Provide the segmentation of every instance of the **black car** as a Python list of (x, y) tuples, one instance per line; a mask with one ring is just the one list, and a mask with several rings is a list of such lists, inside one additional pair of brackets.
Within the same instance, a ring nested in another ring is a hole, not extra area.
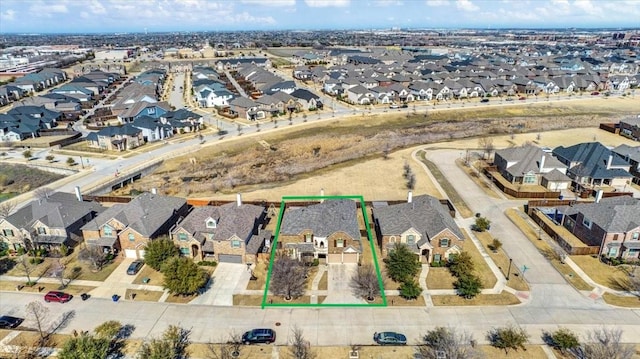
[(245, 332), (242, 337), (242, 344), (271, 343), (275, 342), (276, 338), (276, 334), (274, 330), (266, 328), (262, 328), (258, 329), (255, 329)]
[(127, 270), (127, 274), (130, 275), (134, 275), (138, 273), (138, 272), (142, 267), (144, 263), (143, 261), (137, 260), (130, 264)]
[(407, 341), (405, 335), (399, 333), (393, 332), (375, 332), (373, 338), (376, 343), (380, 345), (406, 345)]
[(487, 98), (483, 98), (485, 99), (481, 99), (480, 103), (481, 101), (481, 103), (485, 103), (489, 102), (489, 99)]
[(23, 318), (19, 318), (11, 316), (1, 316), (0, 319), (0, 328), (4, 329), (8, 329), (15, 328), (21, 324), (24, 320)]

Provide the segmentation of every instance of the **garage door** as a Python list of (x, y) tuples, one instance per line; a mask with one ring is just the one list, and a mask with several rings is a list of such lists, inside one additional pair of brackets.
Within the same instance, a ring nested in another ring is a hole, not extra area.
[(343, 253), (343, 263), (357, 263), (358, 255), (357, 253)]
[(137, 258), (144, 259), (145, 254), (145, 250), (138, 250), (138, 253), (139, 257)]
[(242, 263), (242, 256), (240, 255), (235, 255), (219, 254), (218, 257), (218, 262), (235, 263)]
[(137, 253), (138, 252), (134, 249), (125, 249), (125, 257), (128, 258), (138, 258)]
[(327, 263), (341, 263), (341, 254), (328, 254), (327, 261)]

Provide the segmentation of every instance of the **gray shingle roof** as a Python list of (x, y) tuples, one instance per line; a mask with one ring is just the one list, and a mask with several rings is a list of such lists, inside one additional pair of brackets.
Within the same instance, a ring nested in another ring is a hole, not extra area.
[(322, 237), (327, 237), (336, 232), (343, 231), (355, 240), (360, 240), (360, 233), (358, 224), (356, 203), (353, 200), (341, 199), (339, 200), (326, 200), (322, 203), (311, 205), (304, 207), (295, 207), (287, 208), (283, 216), (280, 233), (286, 235), (299, 235), (305, 230), (311, 229), (314, 235)]
[(640, 226), (640, 200), (627, 196), (602, 198), (599, 203), (579, 203), (567, 209), (567, 214), (571, 215), (580, 212), (588, 219), (610, 233), (622, 233), (631, 230)]
[(582, 177), (588, 177), (596, 179), (617, 178), (629, 178), (633, 176), (625, 170), (618, 168), (607, 168), (607, 163), (610, 155), (612, 155), (612, 166), (616, 167), (629, 165), (623, 158), (598, 142), (593, 142), (589, 143), (583, 143), (568, 147), (558, 147), (553, 150), (553, 155), (571, 162), (578, 164), (568, 170)]
[(373, 213), (374, 217), (378, 222), (380, 229), (382, 235), (398, 235), (404, 232), (410, 228), (414, 228), (422, 234), (431, 238), (446, 229), (450, 230), (463, 241), (464, 236), (449, 213), (449, 209), (442, 205), (437, 198), (428, 195), (414, 196), (411, 202), (374, 208)]
[(496, 151), (496, 155), (501, 157), (509, 162), (516, 162), (516, 163), (506, 168), (506, 171), (514, 176), (519, 177), (529, 172), (536, 173), (540, 173), (540, 162), (543, 156), (545, 158), (544, 165), (545, 168), (565, 168), (567, 167), (551, 155), (546, 153), (536, 146), (530, 145), (526, 145), (521, 147), (508, 148)]
[(75, 195), (61, 192), (56, 192), (41, 200), (35, 200), (6, 218), (8, 222), (19, 228), (27, 228), (37, 221), (41, 222), (52, 228), (66, 228), (91, 212), (98, 213), (104, 211), (104, 207), (96, 202), (82, 202), (78, 201)]

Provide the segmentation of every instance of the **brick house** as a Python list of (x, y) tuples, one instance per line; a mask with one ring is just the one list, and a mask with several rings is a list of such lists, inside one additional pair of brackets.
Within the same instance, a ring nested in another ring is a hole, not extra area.
[(97, 246), (109, 251), (124, 251), (126, 258), (143, 258), (145, 248), (148, 242), (163, 235), (168, 235), (170, 228), (176, 224), (179, 218), (188, 215), (188, 206), (184, 198), (172, 197), (149, 193), (144, 193), (134, 198), (131, 202), (124, 204), (117, 204), (109, 208), (94, 219), (82, 227), (82, 233), (86, 244), (90, 246)]
[(428, 263), (441, 262), (449, 259), (451, 255), (461, 253), (465, 237), (455, 223), (448, 207), (444, 205), (435, 197), (424, 195), (413, 197), (410, 192), (407, 203), (391, 205), (384, 203), (378, 203), (373, 209), (373, 218), (382, 255), (384, 259), (397, 243), (405, 244), (417, 255), (422, 263)]
[(561, 224), (587, 245), (600, 247), (600, 255), (628, 260), (638, 260), (640, 253), (640, 200), (625, 196), (604, 198), (594, 203), (579, 203), (572, 206), (557, 209), (562, 213)]
[(16, 250), (20, 248), (31, 249), (31, 247), (44, 248), (51, 250), (59, 249), (63, 244), (71, 248), (82, 241), (80, 228), (106, 209), (96, 202), (85, 202), (78, 199), (75, 195), (61, 192), (56, 192), (42, 199), (34, 200), (14, 213), (0, 220), (0, 240), (6, 243), (10, 249)]
[(266, 211), (264, 207), (242, 203), (240, 195), (238, 195), (237, 201), (220, 206), (210, 206), (196, 207), (172, 229), (170, 235), (175, 244), (180, 248), (181, 255), (192, 258), (196, 261), (207, 260), (214, 260), (220, 262), (243, 263), (255, 263), (257, 254), (263, 251), (267, 251), (271, 242), (271, 232), (263, 229), (266, 216)]
[(344, 199), (338, 200), (325, 200), (321, 203), (300, 207), (288, 205), (283, 215), (278, 237), (278, 249), (283, 249), (289, 254), (301, 260), (318, 259), (327, 263), (359, 263), (362, 247), (357, 215), (358, 210), (355, 201)]
[(640, 141), (640, 118), (635, 118), (632, 117), (620, 120), (619, 124), (620, 128), (620, 135), (627, 137), (636, 141)]
[(495, 156), (494, 163), (501, 175), (508, 181), (513, 184), (530, 185), (541, 185), (551, 190), (556, 190), (567, 189), (571, 182), (570, 178), (566, 176), (567, 166), (563, 164), (549, 153), (545, 153), (541, 148), (531, 145), (503, 149), (495, 151)]

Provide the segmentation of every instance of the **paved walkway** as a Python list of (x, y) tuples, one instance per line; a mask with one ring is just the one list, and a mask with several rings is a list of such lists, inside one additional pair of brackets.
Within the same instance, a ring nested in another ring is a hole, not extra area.
[[(318, 265), (318, 270), (312, 281), (312, 283), (311, 290), (315, 292), (316, 291), (318, 291), (318, 287), (321, 280), (323, 276), (327, 271), (327, 265)], [(314, 293), (315, 294), (311, 294), (310, 304), (318, 304), (318, 294)]]

